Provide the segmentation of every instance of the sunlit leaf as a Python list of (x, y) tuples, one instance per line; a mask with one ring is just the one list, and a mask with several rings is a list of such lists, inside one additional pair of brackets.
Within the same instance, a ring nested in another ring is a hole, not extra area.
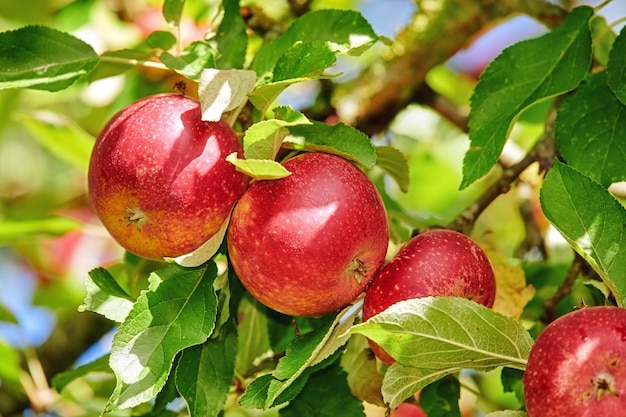
[(376, 165), (386, 172), (398, 185), (401, 191), (406, 192), (408, 191), (409, 183), (409, 165), (406, 156), (399, 150), (391, 146), (376, 146), (375, 148), (377, 157), (376, 160)]
[(236, 153), (232, 153), (226, 157), (226, 160), (234, 165), (237, 170), (257, 180), (270, 180), (282, 178), (290, 175), (291, 173), (282, 165), (274, 160), (262, 159), (239, 159)]
[(112, 371), (109, 365), (109, 355), (107, 354), (92, 361), (73, 369), (68, 370), (58, 374), (54, 375), (51, 382), (53, 387), (60, 392), (70, 383), (93, 372), (108, 373), (112, 375)]
[(479, 371), (489, 371), (501, 366), (524, 369), (533, 341), (528, 333), (517, 320), (502, 315), (484, 306), (466, 299), (453, 297), (427, 297), (399, 302), (366, 322), (353, 327), (351, 331), (366, 336), (378, 344), (397, 361), (386, 372), (383, 382), (383, 398), (393, 409), (407, 398), (430, 383), (462, 369), (471, 369)]
[(0, 242), (8, 242), (26, 237), (45, 236), (58, 236), (74, 230), (80, 229), (84, 223), (65, 217), (55, 216), (45, 218), (28, 220), (0, 220)]
[(546, 177), (540, 193), (541, 206), (545, 215), (567, 240), (574, 249), (591, 265), (614, 295), (620, 306), (626, 306), (626, 224), (626, 209), (602, 186), (575, 169), (557, 161)]
[(182, 15), (185, 3), (185, 0), (164, 0), (162, 10), (163, 15), (168, 24), (175, 26), (179, 25)]
[(282, 117), (281, 118), (265, 120), (254, 124), (247, 129), (243, 137), (244, 155), (246, 159), (274, 159), (281, 146), (284, 139), (289, 133), (288, 127), (300, 124), (308, 124), (312, 123), (301, 113), (289, 108), (277, 108)]
[(168, 52), (164, 52), (158, 57), (165, 66), (192, 80), (199, 81), (202, 71), (208, 67), (214, 66), (215, 54), (214, 49), (207, 43), (203, 41), (195, 41), (185, 48), (180, 55), (174, 56)]
[[(289, 26), (286, 32), (271, 42), (262, 46), (257, 53), (251, 68), (256, 71), (259, 78), (268, 82), (272, 80), (274, 69), (277, 63), (290, 48), (300, 42), (324, 42), (334, 52), (358, 54), (371, 46), (378, 38), (367, 21), (358, 12), (350, 10), (319, 10), (302, 15)], [(297, 78), (297, 74), (291, 75), (284, 73), (283, 78)]]
[(92, 47), (88, 44), (70, 34), (43, 26), (27, 26), (14, 30), (0, 33), (0, 89), (15, 88), (31, 88), (52, 91), (57, 91), (68, 87), (81, 77), (92, 71), (99, 61), (98, 56)]
[(131, 297), (123, 290), (109, 271), (104, 268), (100, 267), (90, 271), (85, 281), (86, 296), (83, 302), (78, 308), (79, 311), (91, 311), (102, 315), (115, 322), (121, 322), (125, 319), (132, 308), (135, 300)]
[(592, 56), (589, 20), (593, 14), (593, 9), (583, 6), (573, 10), (559, 27), (541, 37), (520, 42), (507, 48), (488, 66), (477, 84), (472, 98), (469, 124), (471, 145), (464, 158), (461, 189), (466, 188), (489, 171), (496, 163), (507, 139), (513, 123), (522, 111), (535, 103), (574, 89), (584, 78), (588, 72)]
[(152, 273), (150, 277), (150, 288), (140, 296), (126, 319), (120, 326), (113, 339), (111, 350), (110, 365), (116, 375), (117, 383), (106, 409), (110, 411), (132, 407), (150, 400), (162, 389), (166, 382), (175, 356), (185, 348), (202, 343), (207, 339), (214, 327), (217, 310), (217, 299), (213, 285), (217, 271), (214, 262), (200, 268), (184, 268), (174, 265)]
[(253, 71), (236, 69), (228, 70), (220, 70), (209, 68), (202, 71), (199, 83), (198, 92), (202, 109), (202, 120), (211, 121), (219, 121), (223, 113), (234, 109), (238, 107), (247, 100), (247, 95), (253, 88), (255, 81), (255, 75)]
[(285, 138), (284, 146), (291, 149), (315, 152), (324, 152), (334, 154), (358, 163), (367, 168), (372, 168), (376, 163), (377, 158), (375, 149), (367, 135), (351, 126), (341, 123), (334, 125), (330, 125), (320, 122), (312, 121), (312, 124), (302, 124), (291, 126), (289, 129), (290, 134)]

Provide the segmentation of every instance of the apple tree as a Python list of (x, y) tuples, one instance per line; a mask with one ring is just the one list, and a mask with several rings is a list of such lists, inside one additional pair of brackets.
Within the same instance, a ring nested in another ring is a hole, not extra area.
[[(626, 406), (626, 382), (623, 374), (626, 290), (626, 29), (620, 30), (626, 11), (620, 2), (440, 0), (258, 0), (33, 1), (0, 3), (0, 415), (64, 416), (408, 416), (542, 416), (555, 402), (579, 415), (597, 415)], [(362, 310), (372, 287), (374, 313)], [(573, 321), (582, 311), (599, 320)], [(421, 238), (444, 228), (441, 239)], [(571, 385), (558, 384), (558, 375), (566, 375)]]

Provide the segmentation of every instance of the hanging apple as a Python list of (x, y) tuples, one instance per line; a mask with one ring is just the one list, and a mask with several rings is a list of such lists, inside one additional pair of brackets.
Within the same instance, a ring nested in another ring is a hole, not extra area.
[[(479, 245), (466, 235), (452, 230), (437, 229), (427, 231), (414, 237), (402, 247), (395, 257), (379, 271), (367, 290), (363, 306), (363, 319), (366, 320), (400, 301), (428, 296), (454, 296), (469, 299), (492, 308), (495, 299), (496, 285), (494, 272), (488, 258)], [(376, 356), (389, 365), (395, 361), (381, 347), (370, 341), (370, 345)]]
[(229, 254), (235, 271), (243, 284), (251, 294), (268, 307), (288, 315), (299, 316), (318, 316), (338, 310), (352, 302), (366, 287), (383, 262), (387, 251), (389, 233), (386, 212), (381, 198), (371, 180), (353, 164), (338, 156), (322, 153), (304, 153), (285, 162), (284, 167), (292, 174), (281, 179), (256, 181), (250, 186), (234, 209), (227, 237)]
[(97, 139), (91, 157), (88, 175), (89, 193), (96, 213), (110, 234), (127, 250), (140, 256), (155, 259), (179, 256), (193, 251), (213, 236), (227, 219), (236, 200), (241, 197), (248, 184), (248, 177), (236, 171), (232, 164), (224, 159), (232, 152), (242, 153), (242, 146), (234, 131), (224, 122), (206, 122), (202, 120), (199, 102), (179, 94), (161, 94), (142, 99), (128, 106), (115, 115), (104, 128)]
[(578, 417), (621, 416), (626, 408), (626, 316), (626, 309), (609, 306), (583, 308), (564, 315), (549, 324), (539, 335), (531, 350), (523, 378), (525, 403), (529, 417), (560, 417), (569, 415)]

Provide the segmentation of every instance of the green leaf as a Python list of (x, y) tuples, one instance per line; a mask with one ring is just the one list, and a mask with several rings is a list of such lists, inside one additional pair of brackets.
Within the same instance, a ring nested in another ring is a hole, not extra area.
[(352, 306), (348, 306), (326, 325), (318, 328), (295, 339), (287, 347), (286, 354), (282, 357), (273, 373), (259, 378), (252, 383), (241, 398), (241, 404), (247, 408), (269, 408), (291, 400), (301, 390), (310, 374), (317, 365), (321, 366), (342, 346), (346, 343), (349, 337), (349, 330), (360, 311)]
[(51, 381), (53, 387), (59, 392), (60, 392), (70, 383), (77, 379), (84, 377), (89, 374), (94, 372), (107, 373), (111, 374), (112, 372), (109, 363), (109, 355), (107, 354), (92, 361), (73, 369), (68, 370), (55, 375), (54, 376)]
[(46, 111), (38, 111), (27, 115), (18, 115), (19, 119), (37, 141), (51, 153), (61, 159), (87, 172), (89, 164), (89, 160), (95, 140), (95, 138), (86, 132), (76, 123), (63, 115)]
[(185, 3), (185, 0), (164, 0), (162, 11), (164, 17), (168, 24), (175, 26), (179, 25), (182, 15)]
[(245, 158), (250, 159), (268, 159), (273, 160), (276, 156), (284, 139), (289, 133), (287, 127), (299, 124), (310, 124), (311, 122), (301, 113), (290, 108), (282, 107), (275, 110), (281, 118), (265, 120), (254, 124), (247, 129), (243, 138), (244, 154)]
[(461, 417), (461, 412), (459, 407), (460, 389), (460, 382), (455, 376), (449, 375), (441, 379), (424, 387), (420, 392), (419, 399), (419, 404), (428, 417)]
[(292, 79), (317, 77), (322, 75), (323, 71), (334, 64), (336, 60), (336, 55), (332, 48), (327, 44), (323, 42), (315, 41), (317, 42), (305, 42), (297, 43), (290, 48), (286, 50), (276, 63), (274, 70), (273, 81), (276, 82)]
[(606, 83), (606, 74), (602, 72), (593, 75), (588, 79), (571, 95), (564, 99), (559, 108), (557, 116), (555, 133), (558, 151), (568, 164), (607, 187), (612, 183), (626, 179), (626, 144), (623, 140), (626, 136), (626, 107), (616, 98)]
[(82, 228), (83, 223), (66, 217), (56, 216), (51, 217), (31, 220), (0, 220), (0, 242), (8, 242), (27, 237), (34, 237), (42, 235), (53, 236), (63, 235), (68, 232)]
[(167, 52), (163, 52), (159, 57), (162, 63), (166, 65), (167, 67), (192, 80), (198, 81), (203, 70), (206, 68), (215, 66), (215, 51), (208, 43), (201, 41), (195, 41), (185, 48), (183, 52), (178, 56), (174, 56)]
[(239, 159), (236, 152), (226, 156), (226, 160), (235, 165), (236, 169), (257, 180), (270, 180), (282, 178), (290, 175), (290, 172), (282, 165), (274, 160), (262, 159)]
[(168, 50), (172, 48), (176, 45), (177, 41), (176, 37), (172, 33), (168, 31), (152, 31), (149, 35), (145, 41), (146, 45), (152, 48), (156, 48), (164, 50)]
[(283, 146), (293, 149), (314, 152), (324, 152), (337, 155), (360, 164), (366, 168), (372, 168), (376, 163), (377, 158), (375, 149), (367, 135), (351, 126), (341, 123), (334, 125), (328, 125), (324, 123), (313, 121), (312, 124), (300, 124), (289, 127), (290, 134), (285, 140)]
[(626, 306), (626, 224), (626, 210), (606, 189), (575, 169), (557, 161), (546, 177), (539, 196), (542, 209), (548, 219), (565, 238), (573, 248), (578, 253), (591, 265), (614, 295), (620, 307)]
[(408, 192), (409, 182), (410, 177), (408, 160), (402, 152), (396, 148), (391, 146), (376, 146), (375, 149), (377, 157), (375, 164), (388, 174), (398, 185), (402, 192)]
[(174, 265), (152, 273), (149, 278), (150, 288), (141, 294), (125, 321), (120, 326), (113, 339), (110, 362), (117, 379), (116, 387), (106, 407), (107, 411), (132, 407), (150, 400), (161, 390), (167, 380), (174, 358), (181, 350), (204, 342), (213, 330), (217, 311), (217, 299), (213, 285), (217, 272), (215, 263), (210, 263), (200, 268), (184, 268)]
[(239, 0), (223, 0), (224, 15), (217, 31), (216, 37), (217, 47), (219, 55), (216, 61), (217, 68), (224, 69), (243, 68), (245, 63), (247, 45), (248, 41), (246, 31), (247, 27), (241, 15), (239, 3)]
[(85, 288), (87, 293), (83, 302), (78, 308), (79, 312), (90, 311), (98, 313), (115, 322), (123, 322), (132, 308), (135, 300), (123, 290), (110, 272), (104, 268), (100, 267), (94, 269), (89, 272), (88, 277), (85, 281)]
[(460, 188), (464, 189), (488, 172), (496, 163), (501, 153), (513, 123), (522, 111), (535, 103), (574, 89), (584, 79), (590, 67), (592, 54), (589, 20), (593, 13), (593, 9), (584, 6), (574, 9), (559, 27), (541, 37), (520, 42), (504, 50), (487, 68), (481, 77), (472, 96), (469, 125), (471, 145), (465, 156), (463, 166), (463, 178)]
[[(256, 55), (251, 68), (256, 71), (258, 78), (267, 82), (272, 81), (276, 64), (288, 50), (299, 42), (324, 42), (334, 52), (357, 54), (361, 53), (372, 45), (378, 38), (369, 24), (359, 12), (348, 10), (318, 10), (303, 15), (294, 21), (289, 27), (286, 32), (271, 42), (262, 46)], [(283, 71), (282, 78), (298, 78), (296, 74), (291, 76)]]
[(487, 371), (503, 366), (524, 369), (533, 340), (519, 322), (469, 300), (453, 297), (427, 297), (399, 302), (366, 322), (353, 327), (351, 332), (361, 334), (376, 342), (397, 361), (388, 368), (383, 381), (383, 397), (390, 407), (394, 408), (407, 398), (430, 383), (463, 369)]
[(621, 103), (626, 104), (626, 27), (623, 27), (620, 32), (613, 42), (612, 47), (609, 53), (607, 66), (606, 70), (608, 75), (608, 84)]
[(312, 374), (300, 394), (285, 407), (279, 411), (279, 417), (336, 417), (339, 409), (341, 417), (365, 417), (362, 401), (358, 400), (351, 392), (346, 380), (347, 376), (346, 372), (338, 365), (334, 365)]
[(215, 339), (211, 338), (202, 344), (184, 349), (178, 361), (175, 375), (177, 388), (182, 397), (186, 399), (191, 417), (201, 417), (218, 416), (222, 410), (233, 381), (235, 360), (237, 349), (237, 336), (235, 324), (230, 323), (228, 332), (222, 332), (222, 337)]
[(68, 87), (81, 77), (89, 73), (98, 63), (98, 56), (91, 46), (70, 34), (43, 26), (27, 26), (15, 30), (0, 33), (0, 89), (15, 88), (31, 88), (52, 91), (58, 91)]

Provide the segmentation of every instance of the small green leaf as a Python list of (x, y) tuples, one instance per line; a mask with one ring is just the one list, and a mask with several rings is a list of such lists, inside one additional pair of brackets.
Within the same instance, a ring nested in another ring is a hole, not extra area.
[(376, 163), (377, 158), (375, 149), (367, 135), (351, 126), (341, 123), (334, 125), (330, 125), (320, 122), (313, 121), (312, 124), (306, 124), (294, 125), (289, 128), (290, 134), (284, 141), (284, 146), (291, 149), (315, 152), (324, 152), (337, 155), (360, 164), (366, 168), (372, 168)]
[(86, 132), (76, 123), (63, 115), (56, 113), (44, 111), (37, 111), (27, 115), (22, 115), (18, 116), (20, 120), (36, 140), (50, 152), (59, 158), (87, 172), (89, 164), (89, 160), (95, 140), (95, 138)]
[(541, 206), (547, 218), (559, 231), (576, 251), (591, 265), (614, 295), (620, 307), (626, 306), (626, 228), (626, 209), (603, 187), (575, 169), (557, 161), (546, 177), (540, 195)]
[(577, 169), (607, 187), (612, 183), (626, 179), (626, 144), (623, 140), (626, 136), (626, 108), (615, 96), (606, 83), (607, 78), (605, 73), (601, 72), (591, 76), (571, 95), (564, 99), (559, 108), (557, 116), (555, 133), (558, 151), (569, 165)]
[(53, 217), (29, 220), (0, 220), (0, 242), (9, 242), (26, 237), (47, 236), (55, 236), (62, 235), (68, 232), (82, 228), (83, 223), (66, 217), (52, 216)]
[(309, 124), (311, 123), (303, 114), (292, 109), (287, 109), (283, 107), (278, 110), (278, 114), (281, 118), (265, 120), (254, 124), (247, 129), (243, 138), (244, 156), (248, 159), (269, 159), (273, 160), (279, 150), (284, 139), (289, 133), (288, 127), (299, 124)]
[(386, 372), (383, 382), (383, 397), (391, 408), (395, 408), (404, 400), (430, 383), (463, 369), (487, 371), (503, 366), (524, 369), (533, 340), (519, 322), (472, 301), (454, 297), (427, 297), (399, 302), (366, 322), (352, 327), (352, 333), (362, 334), (383, 347), (396, 361)]
[(51, 382), (53, 387), (59, 392), (60, 392), (70, 383), (77, 379), (94, 372), (107, 373), (112, 374), (112, 371), (109, 365), (109, 355), (107, 354), (74, 369), (71, 369), (54, 375)]
[(43, 26), (27, 26), (14, 30), (0, 33), (0, 89), (15, 88), (31, 88), (52, 91), (58, 91), (68, 87), (81, 77), (92, 71), (99, 61), (98, 56), (91, 46), (70, 34)]
[(174, 56), (167, 52), (163, 52), (159, 57), (162, 63), (166, 65), (167, 67), (188, 78), (195, 81), (199, 81), (202, 71), (207, 68), (214, 66), (215, 52), (213, 48), (208, 43), (201, 41), (195, 41), (185, 48), (185, 50), (178, 56)]
[(282, 165), (274, 160), (264, 159), (239, 159), (236, 152), (227, 156), (226, 160), (236, 166), (237, 171), (242, 172), (256, 180), (270, 180), (282, 178), (290, 175), (291, 173)]
[(223, 408), (233, 380), (235, 360), (237, 349), (237, 336), (235, 324), (230, 324), (228, 332), (223, 332), (219, 339), (209, 339), (201, 345), (189, 347), (183, 351), (177, 363), (175, 376), (176, 380), (176, 385), (182, 397), (186, 399), (191, 417), (215, 417), (219, 415)]
[(595, 59), (603, 66), (606, 67), (609, 60), (609, 55), (616, 37), (615, 33), (606, 21), (604, 16), (595, 14), (590, 21), (593, 40), (593, 51)]
[(279, 417), (337, 417), (339, 409), (341, 417), (365, 417), (363, 403), (352, 394), (346, 380), (347, 376), (346, 372), (338, 365), (334, 365), (312, 374), (298, 396), (285, 407), (279, 411)]
[(150, 33), (148, 37), (145, 41), (146, 45), (152, 48), (156, 48), (161, 49), (166, 51), (172, 48), (176, 45), (177, 41), (175, 36), (171, 32), (167, 31), (155, 31)]
[(3, 358), (0, 362), (0, 380), (2, 380), (6, 383), (11, 382), (19, 383), (20, 379), (23, 378), (23, 373), (24, 371), (21, 364), (21, 356), (16, 348), (7, 344), (0, 340), (0, 358)]
[(150, 400), (162, 389), (166, 382), (175, 356), (185, 348), (202, 343), (208, 338), (214, 327), (217, 310), (217, 299), (213, 285), (217, 270), (214, 262), (200, 268), (183, 268), (173, 264), (166, 268), (152, 273), (149, 278), (150, 286), (137, 300), (129, 314), (114, 336), (111, 350), (110, 365), (116, 375), (117, 383), (114, 391), (105, 410), (110, 411), (132, 407)]
[(386, 172), (398, 185), (402, 192), (408, 192), (409, 182), (410, 177), (408, 160), (404, 154), (399, 150), (391, 146), (376, 146), (375, 149), (377, 157), (376, 161), (376, 165)]
[(104, 268), (100, 267), (90, 271), (88, 277), (85, 281), (85, 288), (87, 293), (83, 302), (78, 308), (79, 312), (88, 311), (95, 312), (104, 316), (109, 319), (118, 323), (124, 321), (133, 306), (135, 300), (123, 290), (110, 272)]
[(504, 50), (487, 68), (481, 77), (472, 96), (469, 126), (471, 145), (465, 156), (463, 166), (463, 178), (460, 188), (464, 189), (488, 172), (497, 163), (513, 123), (521, 112), (533, 104), (576, 88), (588, 73), (592, 56), (589, 20), (594, 11), (589, 7), (583, 6), (574, 9), (560, 26), (541, 37), (520, 42)]
[(248, 100), (247, 96), (254, 86), (255, 80), (255, 72), (248, 70), (235, 69), (229, 70), (221, 70), (210, 68), (202, 70), (198, 88), (198, 92), (202, 109), (202, 120), (211, 121), (217, 121), (221, 119), (223, 113), (237, 108)]
[[(608, 58), (608, 62), (606, 70), (608, 75), (608, 84), (621, 103), (626, 104), (626, 27), (623, 27), (615, 39), (610, 50)], [(607, 32), (613, 33), (611, 30)]]
[[(333, 52), (358, 54), (370, 47), (378, 38), (369, 24), (359, 12), (347, 10), (318, 10), (303, 15), (294, 21), (289, 27), (286, 32), (271, 42), (262, 46), (256, 55), (252, 65), (262, 83), (272, 81), (275, 67), (277, 63), (281, 58), (291, 47), (300, 42), (325, 42)], [(297, 74), (292, 76), (283, 72), (282, 77), (287, 78), (297, 78)]]
[(182, 15), (185, 3), (185, 0), (164, 0), (162, 11), (164, 17), (168, 24), (175, 26), (179, 25)]
[(241, 15), (239, 3), (239, 0), (224, 0), (222, 3), (224, 10), (224, 15), (217, 31), (216, 37), (217, 47), (219, 54), (216, 60), (216, 64), (218, 68), (223, 69), (244, 68), (248, 40), (246, 32), (247, 27)]

